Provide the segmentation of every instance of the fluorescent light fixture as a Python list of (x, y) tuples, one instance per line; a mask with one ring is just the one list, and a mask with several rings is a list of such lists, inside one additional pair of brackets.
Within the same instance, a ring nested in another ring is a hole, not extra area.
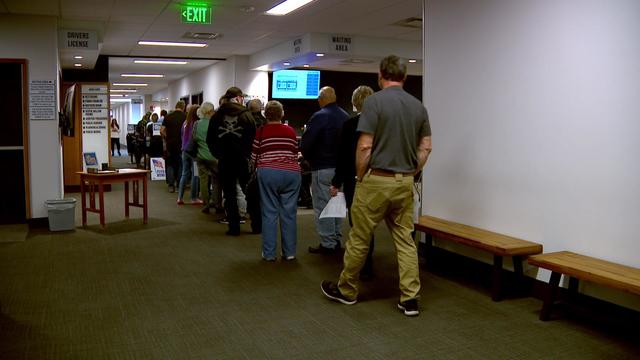
[(266, 14), (271, 15), (285, 15), (315, 0), (287, 0), (283, 2), (266, 11)]
[(83, 56), (75, 55), (77, 56), (72, 57), (75, 59), (83, 59)]
[(78, 63), (75, 63), (74, 66), (77, 67), (82, 67), (82, 64)]
[(126, 74), (121, 74), (121, 77), (130, 77), (149, 78), (162, 78), (165, 76), (161, 74), (138, 74), (128, 73)]
[(111, 85), (116, 86), (132, 86), (145, 87), (149, 85), (145, 83), (114, 83)]
[(408, 62), (411, 63), (415, 63), (418, 61), (415, 59), (409, 59)]
[(322, 57), (326, 55), (323, 53), (317, 53), (316, 56), (318, 57)]
[(134, 60), (134, 63), (139, 64), (157, 64), (176, 65), (185, 65), (189, 63), (188, 61), (178, 60)]
[(308, 64), (304, 64), (303, 67), (308, 68), (311, 66)]
[(157, 46), (163, 46), (186, 47), (196, 47), (200, 48), (208, 46), (206, 43), (199, 43), (183, 42), (179, 42), (157, 41), (138, 41), (139, 46), (140, 45)]
[(118, 102), (122, 102), (122, 103), (126, 102), (130, 102), (131, 100), (132, 99), (116, 98), (110, 98), (110, 102), (114, 102), (114, 103)]
[(113, 93), (133, 93), (138, 91), (135, 89), (111, 89), (110, 92)]
[(292, 64), (289, 62), (283, 62), (283, 65), (285, 66), (289, 66)]
[(123, 97), (126, 95), (122, 94), (110, 94), (111, 99), (112, 98), (119, 97)]

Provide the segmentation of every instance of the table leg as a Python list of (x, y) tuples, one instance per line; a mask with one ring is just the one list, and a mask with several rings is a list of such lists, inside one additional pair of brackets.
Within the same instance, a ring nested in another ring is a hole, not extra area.
[(124, 187), (125, 205), (125, 216), (128, 220), (129, 216), (129, 183), (130, 182), (126, 181), (124, 183)]
[(100, 218), (100, 223), (103, 229), (105, 226), (105, 216), (104, 195), (104, 186), (102, 181), (101, 180), (98, 184), (99, 198), (99, 204), (100, 208), (99, 212)]
[(86, 227), (87, 224), (86, 197), (85, 180), (81, 177), (80, 187), (81, 191), (82, 204), (82, 227)]
[(147, 225), (148, 213), (148, 209), (147, 188), (147, 180), (146, 176), (142, 176), (143, 188), (143, 223)]

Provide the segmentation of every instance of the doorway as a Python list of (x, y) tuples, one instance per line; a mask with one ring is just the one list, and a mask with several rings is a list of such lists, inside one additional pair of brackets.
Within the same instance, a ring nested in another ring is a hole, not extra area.
[(0, 89), (0, 108), (3, 112), (3, 128), (0, 132), (0, 163), (3, 167), (4, 174), (0, 179), (0, 185), (4, 191), (3, 200), (0, 204), (0, 224), (10, 224), (25, 223), (30, 216), (28, 176), (28, 130), (26, 118), (27, 114), (26, 102), (27, 98), (26, 60), (18, 59), (0, 59), (0, 76), (3, 80), (3, 85)]

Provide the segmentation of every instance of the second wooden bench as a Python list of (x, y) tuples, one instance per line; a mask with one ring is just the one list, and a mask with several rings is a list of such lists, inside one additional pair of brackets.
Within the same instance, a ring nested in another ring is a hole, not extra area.
[[(504, 235), (474, 227), (430, 216), (420, 216), (418, 223), (415, 224), (415, 230), (420, 231), (432, 236), (461, 244), (485, 251), (493, 254), (492, 299), (498, 302), (502, 296), (502, 283), (503, 257), (508, 256), (513, 258), (514, 271), (519, 281), (523, 280), (523, 273), (522, 262), (524, 256), (538, 254), (542, 253), (543, 246), (540, 244)], [(431, 249), (432, 244), (431, 239), (427, 239), (427, 254)]]

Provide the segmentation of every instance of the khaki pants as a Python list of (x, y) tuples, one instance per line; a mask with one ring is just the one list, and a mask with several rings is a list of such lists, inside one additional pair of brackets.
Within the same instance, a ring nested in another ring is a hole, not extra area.
[(356, 299), (358, 294), (358, 283), (359, 273), (365, 261), (374, 229), (384, 219), (391, 233), (396, 250), (398, 260), (400, 289), (401, 293), (400, 302), (416, 298), (420, 289), (420, 283), (417, 250), (415, 243), (412, 237), (413, 225), (413, 177), (397, 175), (393, 177), (386, 177), (367, 174), (361, 183), (357, 183), (352, 211), (353, 226), (350, 231), (344, 256), (344, 268), (339, 278), (338, 287), (341, 293), (349, 299)]

